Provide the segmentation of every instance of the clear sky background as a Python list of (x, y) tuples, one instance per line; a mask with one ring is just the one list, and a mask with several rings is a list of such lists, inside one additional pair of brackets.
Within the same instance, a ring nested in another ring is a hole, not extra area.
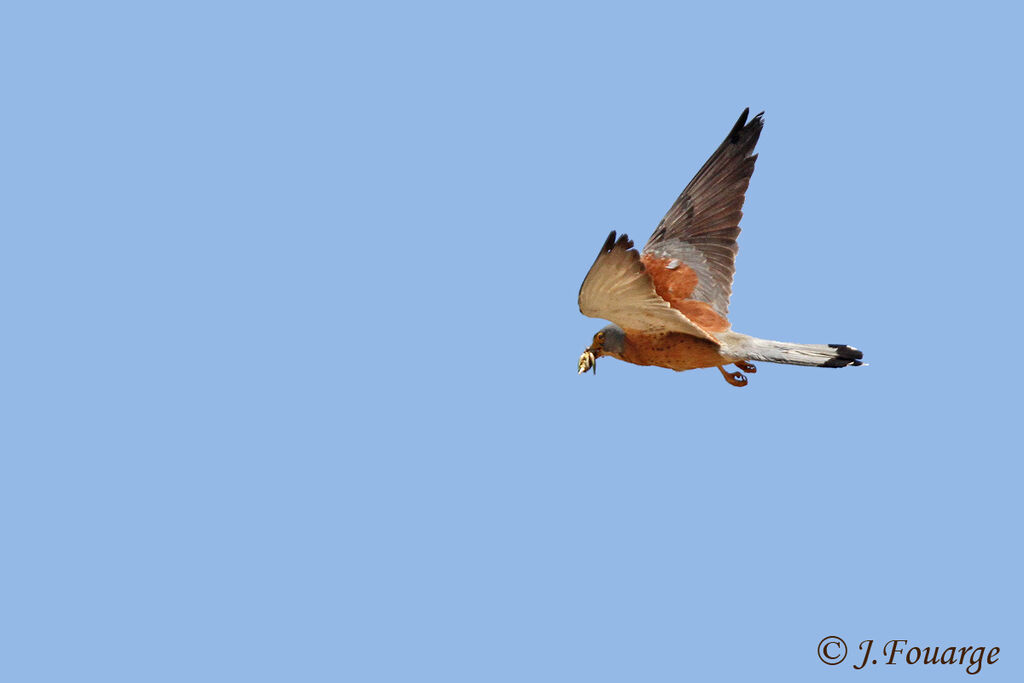
[[(970, 681), (962, 666), (852, 667), (860, 640), (909, 639), (909, 646), (1000, 646), (999, 660), (976, 680), (1024, 679), (1021, 575), (1021, 352), (1022, 15), (1010, 5), (856, 4), (442, 4), (179, 3), (39, 3), (6, 9), (0, 24), (3, 362), (0, 492), (0, 681), (404, 681)], [(600, 360), (597, 376), (576, 376), (576, 358), (602, 323), (578, 314), (577, 288), (611, 228), (642, 242), (746, 106), (768, 112), (742, 226), (731, 315), (735, 329), (766, 338), (859, 346), (871, 366), (838, 370), (762, 365), (744, 390), (728, 386), (714, 369), (681, 373)], [(850, 644), (848, 661), (828, 668), (815, 655), (819, 640), (835, 633)]]

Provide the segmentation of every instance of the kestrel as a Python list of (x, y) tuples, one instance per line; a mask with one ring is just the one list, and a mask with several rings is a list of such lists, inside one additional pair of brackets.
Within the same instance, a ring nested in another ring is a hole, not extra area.
[(652, 365), (680, 371), (717, 366), (728, 383), (741, 388), (749, 381), (741, 372), (730, 372), (724, 367), (730, 363), (751, 374), (757, 371), (752, 361), (834, 368), (862, 364), (863, 352), (843, 344), (800, 344), (760, 339), (733, 331), (727, 317), (743, 203), (757, 157), (753, 152), (763, 127), (763, 111), (747, 123), (749, 109), (745, 109), (724, 141), (692, 179), (664, 217), (639, 254), (626, 234), (610, 233), (581, 286), (578, 300), (581, 313), (613, 322), (598, 332), (579, 360), (578, 373), (594, 368), (598, 357), (609, 356), (638, 365)]

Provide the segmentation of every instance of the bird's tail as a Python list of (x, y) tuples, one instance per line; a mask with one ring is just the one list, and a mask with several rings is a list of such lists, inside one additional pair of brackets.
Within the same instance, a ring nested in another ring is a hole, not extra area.
[(744, 346), (749, 355), (746, 356), (747, 360), (818, 367), (839, 367), (863, 365), (863, 353), (858, 349), (842, 344), (801, 344), (749, 338)]

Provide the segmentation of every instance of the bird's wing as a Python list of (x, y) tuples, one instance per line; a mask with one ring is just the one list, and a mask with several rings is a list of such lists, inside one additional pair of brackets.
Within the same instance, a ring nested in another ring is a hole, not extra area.
[(580, 311), (587, 316), (609, 320), (626, 330), (649, 332), (681, 332), (718, 343), (714, 337), (671, 306), (658, 295), (631, 240), (624, 234), (617, 239), (613, 230), (608, 237), (581, 286), (578, 299)]
[(753, 152), (763, 127), (763, 111), (747, 123), (749, 109), (745, 109), (727, 137), (689, 183), (661, 221), (643, 249), (643, 260), (660, 295), (676, 308), (686, 310), (683, 302), (688, 300), (708, 305), (699, 307), (726, 322), (728, 312), (743, 202), (757, 156)]

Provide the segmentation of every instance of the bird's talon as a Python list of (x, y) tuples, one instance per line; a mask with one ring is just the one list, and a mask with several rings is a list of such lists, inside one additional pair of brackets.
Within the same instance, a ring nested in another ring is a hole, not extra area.
[(722, 366), (717, 366), (720, 371), (727, 382), (736, 387), (742, 387), (747, 385), (748, 381), (745, 375), (739, 372), (730, 373)]
[(743, 361), (738, 362), (734, 363), (739, 369), (745, 372), (753, 374), (757, 372), (756, 367), (751, 363)]

